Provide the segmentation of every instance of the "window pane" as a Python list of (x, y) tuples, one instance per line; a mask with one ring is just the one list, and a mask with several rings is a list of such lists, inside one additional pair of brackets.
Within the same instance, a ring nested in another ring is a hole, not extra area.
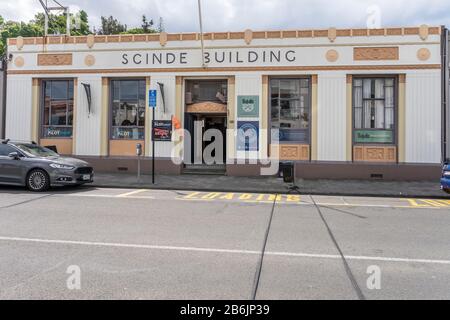
[(394, 108), (386, 108), (386, 118), (385, 129), (394, 129), (394, 118), (395, 120), (394, 113)]
[(50, 99), (44, 101), (44, 110), (43, 125), (49, 125), (50, 115)]
[(372, 98), (372, 80), (370, 79), (364, 79), (363, 82), (363, 97), (364, 99), (368, 99)]
[(74, 86), (73, 81), (68, 81), (68, 99), (71, 100), (73, 99), (74, 91)]
[(355, 128), (359, 129), (362, 128), (362, 108), (355, 108)]
[(271, 127), (280, 130), (279, 137), (279, 141), (305, 142), (306, 144), (309, 140), (310, 102), (310, 92), (309, 79), (271, 79)]
[(67, 124), (71, 126), (73, 125), (73, 102), (69, 102), (68, 106), (68, 110), (67, 113), (68, 111), (67, 119), (68, 117), (67, 122), (68, 122)]
[(66, 116), (67, 106), (65, 100), (64, 102), (57, 103), (59, 102), (53, 102), (51, 106), (50, 123), (50, 125), (67, 125), (66, 120)]
[(144, 139), (144, 134), (146, 102), (146, 80), (114, 80), (112, 83), (112, 94), (113, 98), (112, 105), (112, 120), (111, 139), (128, 139), (133, 140), (140, 139)]
[(385, 97), (386, 107), (391, 108), (395, 107), (394, 106), (395, 101), (394, 100), (394, 88), (392, 87), (386, 87), (385, 90)]
[(389, 78), (385, 80), (385, 86), (388, 86), (393, 87), (394, 85), (394, 79), (390, 78)]
[(372, 114), (372, 101), (364, 101), (363, 107), (364, 109), (364, 120), (363, 118), (364, 124), (364, 128), (366, 128), (368, 129), (372, 128), (372, 120), (374, 120), (374, 118)]
[(119, 101), (120, 99), (120, 81), (112, 81), (113, 95), (113, 100), (115, 101)]
[(138, 81), (131, 81), (128, 80), (124, 81), (120, 81), (120, 100), (138, 100)]
[(74, 104), (73, 106), (74, 84), (72, 80), (48, 80), (43, 82), (44, 92), (43, 107), (42, 128), (41, 130), (43, 137), (54, 138), (69, 138), (72, 136), (73, 114)]
[(375, 102), (375, 128), (378, 129), (383, 129), (384, 127), (384, 101), (378, 100), (376, 101)]
[(385, 80), (383, 79), (376, 79), (375, 82), (375, 98), (378, 99), (384, 99), (384, 86)]
[(138, 95), (139, 100), (144, 100), (145, 102), (146, 96), (146, 81), (144, 80), (140, 80), (139, 83), (139, 97)]
[(52, 85), (51, 96), (52, 100), (64, 100), (68, 99), (68, 82), (66, 81), (51, 81)]
[(281, 80), (280, 83), (280, 98), (287, 99), (298, 98), (299, 94), (300, 94), (299, 89), (299, 80)]

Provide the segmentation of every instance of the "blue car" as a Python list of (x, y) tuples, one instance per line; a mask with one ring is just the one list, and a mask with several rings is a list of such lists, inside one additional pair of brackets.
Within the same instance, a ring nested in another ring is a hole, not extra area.
[(450, 193), (450, 164), (446, 164), (443, 168), (441, 182), (441, 189), (446, 192), (449, 193)]

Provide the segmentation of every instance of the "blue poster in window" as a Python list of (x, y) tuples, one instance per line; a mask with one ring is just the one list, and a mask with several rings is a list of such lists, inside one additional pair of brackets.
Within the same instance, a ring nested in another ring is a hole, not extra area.
[(237, 125), (238, 130), (237, 135), (237, 151), (259, 151), (259, 121), (238, 121), (238, 127)]

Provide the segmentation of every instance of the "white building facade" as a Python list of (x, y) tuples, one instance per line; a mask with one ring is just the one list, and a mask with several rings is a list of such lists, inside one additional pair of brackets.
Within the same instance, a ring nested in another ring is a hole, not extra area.
[[(404, 179), (431, 179), (439, 177), (441, 165), (445, 158), (442, 61), (443, 28), (422, 26), (406, 28), (266, 31), (222, 32), (204, 34), (205, 46), (203, 55), (198, 33), (132, 35), (26, 38), (9, 39), (8, 52), (13, 56), (8, 68), (6, 123), (6, 138), (14, 140), (32, 140), (44, 145), (56, 146), (60, 153), (86, 159), (92, 163), (97, 171), (134, 171), (136, 167), (136, 144), (142, 144), (145, 170), (149, 171), (151, 155), (155, 152), (157, 171), (163, 173), (183, 174), (197, 160), (205, 167), (202, 154), (208, 145), (194, 134), (198, 129), (200, 138), (207, 128), (224, 132), (223, 171), (229, 175), (259, 175), (264, 162), (276, 153), (281, 160), (295, 161), (298, 176), (309, 178)], [(253, 143), (240, 134), (249, 128), (257, 135)], [(152, 108), (152, 92), (156, 92), (155, 119)], [(152, 133), (152, 120), (157, 121), (155, 138)], [(245, 158), (250, 158), (252, 163), (237, 163)], [(272, 129), (278, 130), (276, 138), (271, 133)]]

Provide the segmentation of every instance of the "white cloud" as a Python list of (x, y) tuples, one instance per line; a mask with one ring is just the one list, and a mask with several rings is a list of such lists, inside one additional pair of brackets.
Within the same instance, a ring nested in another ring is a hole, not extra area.
[[(381, 26), (411, 26), (426, 23), (432, 25), (438, 25), (445, 24), (450, 19), (450, 1), (444, 0), (334, 0), (202, 0), (204, 27), (206, 31), (230, 31), (250, 28), (255, 30), (262, 29), (326, 28), (330, 26), (343, 27), (366, 27), (367, 8), (373, 5), (378, 5), (381, 10)], [(197, 0), (59, 0), (64, 5), (73, 5), (86, 11), (89, 16), (91, 26), (100, 26), (100, 16), (107, 16), (112, 15), (130, 27), (140, 25), (141, 16), (144, 14), (156, 22), (161, 15), (164, 19), (166, 28), (168, 32), (194, 31), (198, 30)], [(43, 12), (37, 0), (0, 0), (0, 15), (7, 19), (18, 20), (29, 20), (38, 12)]]

